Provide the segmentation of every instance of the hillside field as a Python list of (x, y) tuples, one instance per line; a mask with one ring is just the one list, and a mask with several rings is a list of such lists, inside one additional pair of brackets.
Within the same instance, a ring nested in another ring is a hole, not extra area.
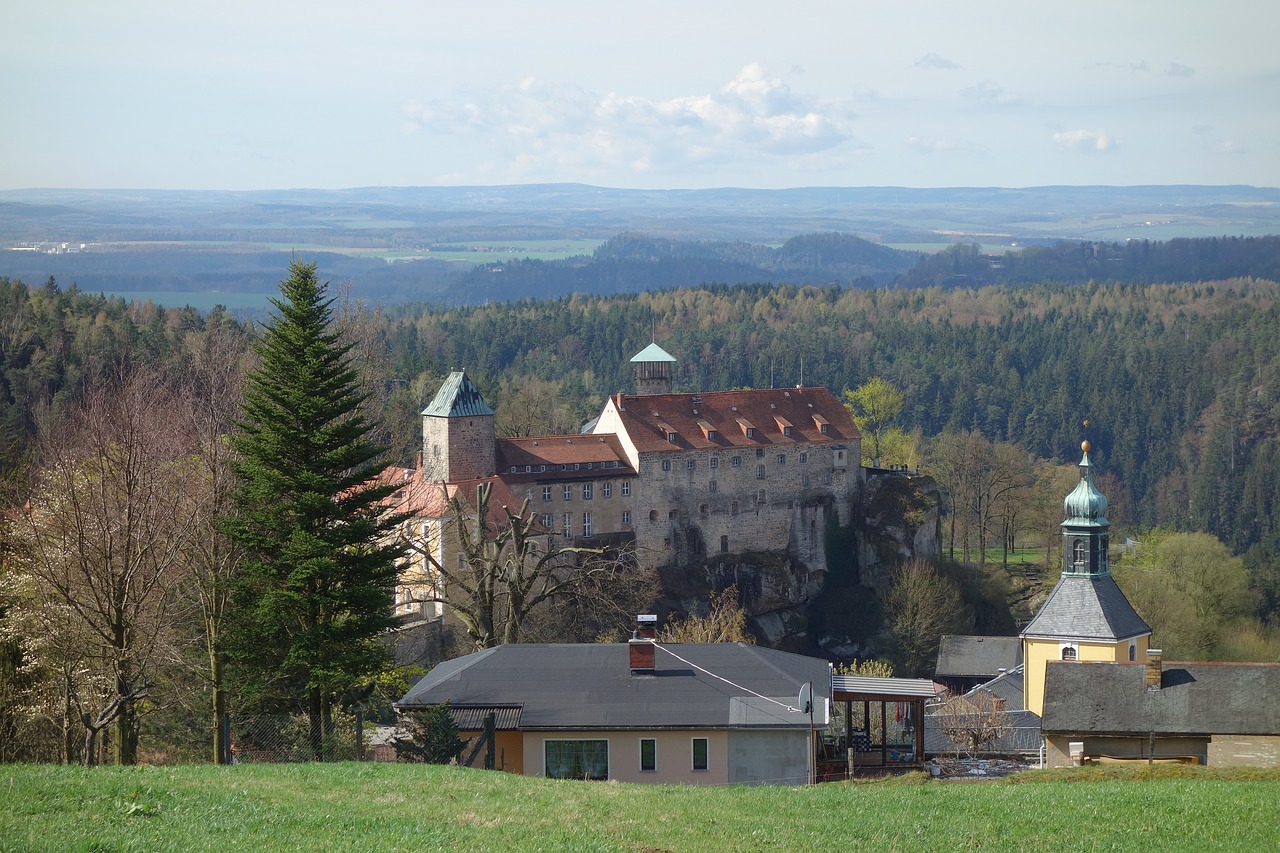
[(1002, 781), (971, 784), (931, 781), (921, 774), (880, 782), (792, 788), (698, 788), (553, 781), (448, 767), (395, 764), (312, 764), (79, 769), (66, 767), (10, 765), (0, 769), (0, 851), (143, 850), (436, 850), (733, 851), (986, 849), (993, 850), (1280, 850), (1280, 775), (1273, 770), (1218, 774), (1208, 769), (1032, 771)]

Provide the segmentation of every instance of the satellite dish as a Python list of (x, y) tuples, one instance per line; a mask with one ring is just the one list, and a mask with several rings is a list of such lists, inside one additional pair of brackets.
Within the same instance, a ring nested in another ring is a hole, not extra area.
[(812, 683), (808, 682), (801, 686), (798, 697), (798, 706), (802, 713), (812, 713)]

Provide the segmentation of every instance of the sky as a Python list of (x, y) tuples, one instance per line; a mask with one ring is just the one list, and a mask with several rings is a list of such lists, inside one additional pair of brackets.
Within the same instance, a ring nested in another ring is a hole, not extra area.
[(907, 187), (1180, 184), (1280, 185), (1280, 3), (1251, 0), (1031, 0), (959, 3), (912, 0), (650, 0), (646, 3), (395, 0), (161, 0), (5, 0), (0, 28), (0, 188), (268, 189), (574, 182), (625, 188), (899, 186)]

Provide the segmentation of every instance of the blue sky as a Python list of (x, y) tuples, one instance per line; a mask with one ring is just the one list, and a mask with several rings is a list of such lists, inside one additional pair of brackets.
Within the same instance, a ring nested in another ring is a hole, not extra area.
[(0, 187), (240, 189), (573, 182), (641, 188), (844, 186), (1029, 186), (1053, 184), (1280, 184), (1280, 4), (1222, 0), (999, 2), (652, 0), (646, 3), (352, 0), (348, 2), (117, 0), (14, 2), (0, 16)]

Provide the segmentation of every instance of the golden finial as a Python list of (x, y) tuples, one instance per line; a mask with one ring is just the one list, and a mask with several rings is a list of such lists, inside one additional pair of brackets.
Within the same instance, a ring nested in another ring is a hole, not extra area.
[(1082, 442), (1081, 447), (1082, 451), (1086, 454), (1090, 451), (1091, 447), (1090, 441), (1086, 440)]

